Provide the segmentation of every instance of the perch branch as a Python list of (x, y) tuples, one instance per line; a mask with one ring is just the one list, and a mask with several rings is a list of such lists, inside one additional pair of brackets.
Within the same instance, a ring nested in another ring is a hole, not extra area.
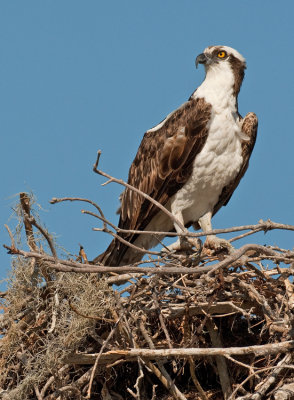
[[(260, 222), (259, 224), (238, 226), (229, 228), (216, 229), (209, 231), (205, 232), (190, 232), (190, 231), (178, 233), (176, 232), (156, 231), (152, 231), (144, 230), (145, 231), (137, 230), (129, 230), (120, 228), (106, 219), (99, 216), (96, 214), (92, 215), (99, 219), (103, 222), (105, 222), (119, 233), (123, 233), (149, 235), (172, 236), (181, 236), (194, 237), (196, 238), (211, 235), (225, 234), (235, 232), (246, 230), (252, 230), (251, 232), (247, 232), (246, 235), (250, 234), (254, 234), (261, 231), (267, 232), (269, 230), (280, 229), (283, 230), (294, 230), (294, 226), (272, 222), (273, 221)], [(232, 242), (244, 237), (243, 234), (239, 236), (228, 240)], [(101, 228), (93, 228), (94, 231), (101, 231)], [(269, 229), (269, 224), (271, 228)]]
[[(118, 267), (94, 266), (91, 264), (84, 264), (73, 261), (59, 259), (55, 260), (54, 257), (48, 255), (35, 252), (28, 252), (5, 245), (2, 246), (7, 249), (10, 254), (15, 254), (24, 256), (26, 258), (32, 258), (41, 259), (44, 261), (50, 261), (53, 263), (49, 267), (56, 270), (66, 272), (103, 273), (116, 272), (114, 273), (138, 272), (149, 274), (202, 274), (208, 272), (208, 276), (220, 269), (229, 266), (233, 266), (236, 261), (249, 250), (254, 250), (260, 253), (265, 253), (265, 258), (269, 255), (276, 257), (280, 257), (280, 254), (264, 246), (253, 244), (247, 244), (236, 250), (229, 256), (222, 261), (212, 266), (200, 267), (164, 267), (160, 266), (155, 268), (151, 267), (146, 267), (130, 266), (130, 265)], [(294, 252), (288, 252), (288, 257), (284, 257), (288, 261), (290, 257), (294, 259)]]

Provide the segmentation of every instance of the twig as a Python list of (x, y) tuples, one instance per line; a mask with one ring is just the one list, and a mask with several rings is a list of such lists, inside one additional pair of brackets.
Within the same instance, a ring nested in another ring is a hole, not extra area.
[(156, 400), (157, 398), (156, 393), (156, 389), (158, 385), (153, 384), (152, 389), (152, 396), (151, 400)]
[[(162, 254), (160, 252), (148, 250), (137, 246), (130, 242), (124, 239), (120, 236), (116, 234), (107, 228), (103, 228), (103, 232), (105, 232), (109, 234), (121, 242), (129, 247), (134, 249), (139, 252), (145, 254), (149, 254), (158, 256)], [(84, 211), (84, 213), (90, 214), (94, 214), (89, 212)]]
[[(270, 249), (265, 246), (263, 246), (255, 244), (248, 244), (243, 246), (239, 249), (231, 253), (229, 257), (228, 257), (223, 261), (217, 264), (208, 274), (209, 277), (218, 270), (227, 266), (237, 260), (248, 251), (253, 250), (259, 253), (262, 253), (268, 256), (274, 256), (272, 257), (280, 256), (280, 254)], [(294, 252), (289, 253), (294, 257)]]
[[(61, 393), (68, 391), (70, 391), (76, 394), (75, 395), (75, 397), (77, 400), (82, 398), (81, 394), (79, 389), (73, 385), (67, 385), (63, 387), (58, 389), (58, 392)], [(77, 396), (78, 394), (78, 397), (76, 397)]]
[(48, 333), (52, 333), (54, 331), (56, 324), (57, 314), (57, 310), (59, 306), (59, 299), (57, 291), (54, 295), (54, 306), (52, 314), (52, 320), (51, 325), (48, 331)]
[[(41, 391), (41, 396), (44, 397), (49, 386), (53, 383), (56, 378), (55, 376), (51, 376), (43, 387)], [(64, 366), (60, 368), (57, 372), (60, 374), (64, 372), (69, 369), (68, 365), (64, 365)]]
[(160, 370), (152, 363), (148, 360), (145, 360), (145, 362), (148, 367), (156, 376), (162, 383), (170, 392), (176, 400), (187, 400), (187, 397), (181, 392), (180, 391), (174, 383), (169, 375), (163, 365), (160, 366)]
[(11, 246), (12, 248), (16, 248), (15, 243), (15, 241), (12, 233), (9, 227), (7, 226), (9, 225), (4, 224), (4, 226), (8, 232), (11, 242)]
[[(232, 389), (229, 375), (225, 358), (220, 356), (216, 356), (216, 362), (224, 399), (228, 399), (232, 392)], [(218, 329), (214, 323), (209, 317), (206, 321), (206, 326), (208, 330), (211, 340), (213, 346), (222, 348), (223, 347), (218, 331)]]
[(85, 315), (87, 314), (81, 313), (69, 300), (69, 305), (70, 307), (76, 314), (85, 318), (91, 319), (99, 321), (104, 321), (110, 323), (115, 323), (115, 320), (104, 317), (100, 317), (89, 315)]
[(114, 284), (119, 285), (127, 281), (129, 281), (132, 279), (134, 279), (142, 277), (145, 274), (141, 273), (128, 273), (130, 274), (116, 275), (112, 276), (108, 278), (107, 279), (107, 283), (110, 285)]
[(264, 308), (264, 312), (268, 315), (271, 320), (276, 321), (277, 319), (264, 296), (259, 293), (258, 292), (254, 287), (252, 284), (249, 284), (236, 278), (234, 278), (234, 282), (248, 295), (254, 299), (259, 304)]
[(257, 388), (256, 389), (257, 393), (256, 393), (252, 396), (252, 400), (260, 400), (270, 387), (276, 380), (281, 371), (287, 367), (288, 366), (284, 364), (287, 364), (291, 362), (292, 356), (291, 354), (287, 354), (277, 365), (273, 372), (270, 375), (265, 381), (262, 385)]
[[(243, 386), (245, 383), (253, 377), (262, 373), (263, 372), (270, 370), (276, 369), (277, 368), (276, 364), (275, 366), (262, 368), (258, 370), (253, 372), (247, 377), (237, 386), (228, 400), (234, 400), (237, 393)], [(289, 354), (285, 356), (278, 364), (281, 368), (287, 368), (290, 366), (286, 364), (282, 366), (283, 363), (288, 359), (289, 355)], [(243, 396), (238, 398), (237, 400), (247, 400), (252, 399), (254, 395), (250, 394), (249, 395)]]
[(136, 393), (135, 393), (129, 388), (127, 388), (127, 390), (135, 399), (140, 400), (141, 400), (140, 389), (139, 387), (141, 382), (144, 377), (144, 375), (142, 367), (140, 362), (138, 362), (140, 374), (139, 375), (134, 386), (135, 390), (136, 388)]
[[(159, 369), (152, 363), (148, 360), (144, 360), (144, 361), (148, 367), (157, 377), (176, 399), (183, 400), (187, 400), (186, 398), (179, 390), (172, 380), (170, 376), (166, 370), (162, 362), (159, 359), (157, 362)], [(150, 348), (150, 349), (154, 350), (155, 348), (154, 344), (147, 331), (143, 323), (142, 319), (140, 319), (139, 322), (139, 326), (142, 333), (144, 337)]]
[(170, 336), (168, 332), (168, 330), (164, 321), (163, 315), (162, 315), (158, 300), (157, 299), (157, 295), (154, 291), (152, 295), (152, 296), (156, 311), (157, 311), (158, 317), (163, 331), (166, 337), (168, 345), (169, 348), (172, 349), (171, 341)]
[(254, 234), (263, 230), (258, 227), (259, 228), (253, 229), (252, 230), (252, 231), (247, 232), (243, 234), (239, 235), (228, 240), (231, 243), (235, 241), (239, 240), (243, 238)]
[[(169, 333), (167, 328), (162, 314), (161, 311), (157, 297), (156, 289), (154, 287), (154, 292), (153, 290), (152, 296), (156, 311), (158, 315), (159, 320), (163, 331), (165, 335), (168, 345), (168, 346), (171, 350), (173, 347), (171, 344), (171, 341)], [(176, 360), (172, 360), (173, 368), (173, 370), (174, 374), (177, 370), (177, 367), (175, 361)]]
[(29, 247), (34, 251), (38, 251), (38, 248), (35, 242), (32, 226), (35, 226), (41, 233), (47, 241), (51, 251), (54, 258), (57, 259), (57, 254), (52, 240), (49, 235), (46, 231), (41, 225), (37, 223), (36, 219), (31, 215), (30, 208), (30, 199), (26, 193), (20, 193), (20, 202), (22, 207), (24, 218), (23, 218)]
[(20, 194), (20, 203), (23, 213), (23, 220), (25, 228), (26, 235), (29, 248), (33, 251), (37, 251), (38, 249), (37, 244), (36, 246), (32, 225), (30, 220), (29, 222), (29, 220), (31, 216), (30, 203), (30, 199), (29, 197), (26, 193), (22, 192)]
[(54, 204), (67, 201), (78, 201), (90, 203), (92, 205), (97, 209), (100, 214), (102, 218), (105, 218), (102, 210), (99, 205), (98, 205), (94, 202), (91, 200), (85, 198), (75, 197), (66, 197), (62, 198), (52, 198), (50, 201), (51, 204)]
[(196, 376), (195, 371), (195, 365), (194, 361), (192, 357), (189, 357), (189, 364), (190, 372), (193, 382), (195, 386), (198, 391), (199, 395), (202, 400), (209, 400), (205, 393)]
[(238, 365), (245, 368), (250, 370), (250, 372), (254, 371), (254, 369), (259, 369), (256, 367), (252, 367), (254, 366), (243, 363), (228, 355), (226, 355), (225, 358)]
[(114, 182), (124, 186), (129, 189), (139, 194), (146, 199), (156, 206), (167, 215), (168, 215), (171, 220), (178, 225), (179, 228), (185, 233), (186, 229), (182, 223), (170, 212), (160, 203), (155, 200), (147, 194), (129, 184), (125, 182), (121, 179), (117, 179), (106, 173), (101, 170), (98, 170), (98, 165), (101, 154), (101, 150), (100, 149), (97, 153), (97, 158), (95, 163), (93, 167), (93, 171), (98, 174), (107, 178), (111, 181), (108, 182)]
[(121, 315), (116, 322), (114, 326), (110, 332), (107, 338), (101, 347), (101, 348), (96, 358), (91, 375), (90, 379), (89, 384), (88, 390), (86, 398), (89, 399), (91, 398), (91, 394), (93, 382), (98, 365), (100, 359), (105, 348), (108, 344), (115, 332), (120, 322), (121, 318)]
[(141, 398), (140, 391), (140, 387), (142, 380), (143, 382), (144, 375), (142, 365), (142, 363), (139, 358), (138, 360), (138, 364), (140, 373), (136, 380), (134, 387), (136, 390), (137, 395), (137, 399), (140, 400)]
[(43, 397), (40, 392), (37, 385), (35, 383), (34, 388), (34, 389), (37, 399), (39, 400), (43, 400)]
[(46, 240), (48, 244), (53, 256), (56, 261), (58, 257), (52, 239), (46, 230), (39, 224), (37, 222), (34, 217), (31, 217), (27, 220), (29, 220), (29, 222), (39, 230)]

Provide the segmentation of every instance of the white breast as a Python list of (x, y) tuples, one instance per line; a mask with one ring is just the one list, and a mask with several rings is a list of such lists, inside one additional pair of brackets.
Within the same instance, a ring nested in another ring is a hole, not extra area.
[(222, 113), (214, 116), (210, 125), (208, 138), (202, 150), (197, 156), (194, 162), (192, 174), (186, 184), (171, 198), (171, 209), (175, 214), (182, 213), (185, 223), (192, 221), (196, 221), (208, 211), (212, 211), (218, 200), (223, 188), (231, 182), (237, 175), (240, 170), (243, 161), (241, 151), (241, 141), (238, 134), (239, 125), (232, 116)]

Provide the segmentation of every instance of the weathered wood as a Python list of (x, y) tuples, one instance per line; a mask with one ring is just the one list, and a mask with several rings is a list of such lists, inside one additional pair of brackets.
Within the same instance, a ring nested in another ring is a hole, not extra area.
[[(256, 304), (252, 302), (218, 302), (214, 304), (206, 303), (197, 303), (199, 304), (189, 306), (188, 311), (189, 316), (199, 315), (203, 315), (208, 312), (211, 316), (216, 315), (228, 314), (235, 313), (239, 313), (246, 314), (250, 310), (256, 313), (256, 310), (251, 308)], [(181, 306), (169, 306), (163, 310), (163, 315), (167, 318), (172, 319), (180, 317), (186, 313), (187, 309), (185, 303)], [(144, 310), (148, 313), (152, 312), (154, 310)]]
[[(277, 343), (262, 345), (240, 347), (220, 348), (188, 348), (166, 349), (146, 349), (114, 350), (103, 353), (100, 358), (99, 363), (104, 365), (116, 361), (120, 359), (126, 361), (137, 361), (137, 357), (153, 360), (164, 359), (174, 357), (188, 358), (189, 356), (202, 358), (208, 356), (243, 355), (252, 353), (258, 356), (272, 355), (280, 353), (285, 353), (293, 349), (294, 349), (294, 340)], [(97, 358), (97, 354), (86, 354), (80, 353), (78, 354), (72, 354), (64, 358), (64, 363), (71, 364), (81, 364), (79, 365), (93, 364)]]

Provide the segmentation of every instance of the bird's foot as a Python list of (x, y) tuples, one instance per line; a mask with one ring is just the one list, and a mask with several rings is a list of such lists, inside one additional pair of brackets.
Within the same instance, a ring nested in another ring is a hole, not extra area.
[(189, 238), (182, 236), (177, 240), (177, 241), (168, 246), (167, 246), (160, 251), (163, 253), (168, 253), (173, 252), (171, 253), (179, 252), (183, 252), (187, 253), (188, 252), (190, 253), (201, 252), (202, 247), (202, 243), (200, 239), (196, 238)]
[(234, 248), (232, 245), (228, 240), (221, 238), (218, 237), (214, 235), (208, 235), (206, 239), (204, 246), (205, 251), (210, 255), (214, 255), (216, 254), (226, 252), (224, 253), (231, 254), (233, 250), (234, 252)]

